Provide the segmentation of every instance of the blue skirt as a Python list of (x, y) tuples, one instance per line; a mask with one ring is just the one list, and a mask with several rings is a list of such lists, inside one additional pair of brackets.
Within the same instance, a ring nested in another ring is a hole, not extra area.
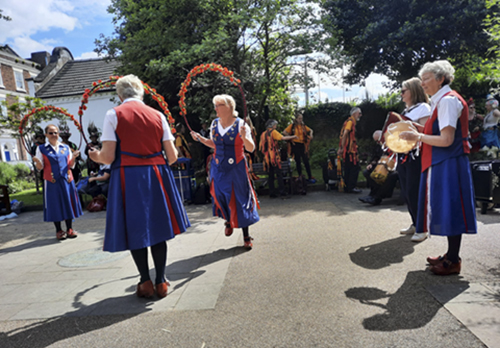
[(419, 203), (417, 225), (417, 232), (429, 232), (434, 235), (451, 236), (459, 235), (465, 233), (477, 233), (477, 228), (475, 206), (475, 199), (472, 178), (469, 161), (466, 155), (451, 158), (432, 166), (422, 173), (420, 182)]
[(186, 231), (190, 224), (174, 180), (170, 166), (166, 165), (140, 166), (129, 166), (112, 169), (108, 194), (106, 229), (103, 250), (112, 252), (145, 248), (173, 238), (178, 234)]
[(212, 196), (213, 206), (213, 214), (224, 219), (229, 222), (233, 228), (242, 228), (247, 227), (259, 221), (257, 198), (250, 181), (248, 174), (245, 159), (238, 164), (230, 165), (225, 164), (217, 165), (213, 159), (210, 170), (211, 180), (211, 184), (210, 191)]
[(43, 198), (44, 204), (44, 221), (49, 222), (57, 222), (65, 220), (77, 218), (83, 214), (80, 201), (79, 199), (74, 181), (68, 183), (66, 179), (61, 178), (54, 183), (44, 180), (44, 194)]

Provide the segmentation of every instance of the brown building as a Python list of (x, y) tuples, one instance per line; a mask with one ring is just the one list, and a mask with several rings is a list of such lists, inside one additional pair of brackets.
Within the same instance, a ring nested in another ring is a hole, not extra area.
[[(45, 65), (41, 54), (36, 61), (32, 59), (25, 59), (21, 57), (7, 45), (3, 46), (0, 45), (0, 101), (13, 102), (17, 96), (20, 102), (25, 101), (26, 96), (35, 96), (35, 86), (33, 80), (41, 71)], [(10, 130), (0, 129), (0, 160), (5, 162), (27, 160), (28, 158), (22, 145), (19, 139), (14, 138)], [(3, 105), (1, 113), (7, 113), (6, 109)]]

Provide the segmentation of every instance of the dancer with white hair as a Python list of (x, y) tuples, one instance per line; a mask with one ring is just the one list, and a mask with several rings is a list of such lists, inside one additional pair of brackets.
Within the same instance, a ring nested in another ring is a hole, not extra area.
[(500, 109), (498, 111), (499, 103), (492, 95), (488, 95), (485, 106), (488, 113), (483, 117), (477, 114), (477, 117), (483, 121), (482, 131), (480, 137), (481, 151), (489, 151), (496, 156), (496, 152), (500, 149), (500, 142), (498, 130), (498, 124), (500, 120)]
[[(111, 165), (111, 175), (108, 194), (106, 228), (103, 250), (112, 252), (130, 250), (141, 277), (135, 294), (140, 297), (151, 297), (156, 293), (159, 298), (166, 297), (168, 290), (168, 282), (165, 276), (167, 253), (166, 241), (185, 231), (190, 225), (169, 164), (177, 162), (177, 151), (173, 142), (174, 138), (164, 115), (143, 103), (144, 88), (141, 80), (132, 74), (119, 79), (116, 84), (116, 91), (123, 104), (108, 111), (104, 120), (102, 139), (102, 150), (91, 149), (89, 155), (94, 161)], [(156, 272), (155, 287), (150, 278), (148, 260), (148, 247), (150, 247)]]
[(257, 198), (250, 181), (244, 151), (253, 152), (255, 147), (250, 128), (237, 114), (235, 101), (232, 96), (223, 94), (214, 96), (213, 102), (217, 117), (210, 126), (210, 138), (205, 138), (195, 131), (191, 132), (192, 138), (213, 149), (214, 152), (210, 167), (210, 192), (212, 196), (213, 208), (213, 215), (225, 219), (225, 235), (228, 237), (232, 235), (234, 228), (242, 228), (245, 249), (250, 250), (253, 246), (252, 239), (249, 233), (249, 226), (259, 221)]
[(462, 262), (459, 253), (461, 245), (462, 233), (473, 234), (477, 233), (475, 206), (472, 178), (469, 161), (467, 155), (470, 151), (468, 141), (468, 105), (459, 94), (451, 89), (449, 85), (453, 80), (455, 70), (447, 60), (441, 60), (427, 63), (423, 66), (419, 73), (424, 91), (431, 96), (431, 118), (426, 122), (423, 134), (413, 131), (401, 132), (400, 138), (412, 141), (419, 141), (423, 142), (422, 155), (422, 172), (420, 184), (419, 201), (416, 231), (428, 232), (432, 235), (446, 236), (448, 240), (448, 249), (445, 255), (435, 257), (428, 257), (427, 262), (431, 265), (430, 270), (437, 275), (460, 274)]

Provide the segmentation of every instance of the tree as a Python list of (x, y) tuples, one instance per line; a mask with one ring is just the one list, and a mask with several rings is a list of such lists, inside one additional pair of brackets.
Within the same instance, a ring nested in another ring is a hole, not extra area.
[[(29, 149), (33, 143), (33, 139), (36, 131), (39, 127), (40, 123), (49, 121), (55, 119), (62, 119), (62, 115), (56, 112), (48, 111), (41, 111), (31, 116), (23, 129), (23, 135), (21, 136), (19, 129), (22, 118), (32, 110), (46, 105), (44, 103), (41, 99), (28, 96), (24, 97), (25, 101), (20, 103), (19, 98), (20, 97), (8, 95), (13, 100), (5, 100), (0, 103), (2, 107), (0, 109), (0, 128), (11, 132), (12, 137), (21, 139)], [(35, 175), (37, 193), (39, 190), (38, 176)]]
[(3, 11), (4, 10), (0, 9), (0, 19), (2, 19), (6, 21), (11, 21), (12, 19), (11, 17), (3, 15), (2, 13)]
[(372, 72), (384, 74), (397, 84), (414, 76), (425, 62), (440, 59), (451, 59), (456, 69), (466, 65), (472, 56), (485, 57), (488, 52), (488, 38), (483, 29), (482, 21), (490, 11), (486, 6), (485, 0), (444, 0), (440, 1), (428, 0), (389, 0), (385, 1), (369, 0), (326, 0), (323, 4), (325, 29), (332, 35), (338, 35), (340, 44), (346, 57), (352, 66), (345, 81), (352, 84), (361, 82)]
[[(114, 14), (115, 34), (112, 38), (102, 36), (96, 41), (97, 51), (117, 58), (123, 63), (121, 73), (133, 73), (156, 88), (164, 96), (175, 116), (177, 110), (177, 96), (181, 83), (190, 69), (199, 64), (213, 62), (223, 65), (234, 71), (237, 77), (243, 81), (249, 113), (257, 124), (267, 117), (291, 116), (295, 107), (290, 90), (296, 74), (291, 57), (312, 52), (321, 44), (321, 34), (315, 29), (316, 19), (306, 0), (289, 0), (282, 1), (270, 0), (185, 0), (160, 2), (152, 0), (113, 0), (108, 12)], [(187, 102), (188, 116), (196, 124), (199, 119), (208, 120), (213, 112), (210, 106), (213, 95), (219, 93), (234, 94), (241, 111), (241, 104), (238, 90), (216, 73), (207, 73), (197, 77), (190, 86)]]

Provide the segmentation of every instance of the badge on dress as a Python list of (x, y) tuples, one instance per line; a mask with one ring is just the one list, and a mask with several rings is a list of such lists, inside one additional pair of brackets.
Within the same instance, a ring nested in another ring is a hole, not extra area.
[(228, 161), (228, 163), (232, 165), (234, 163), (234, 159), (233, 158), (229, 158)]

